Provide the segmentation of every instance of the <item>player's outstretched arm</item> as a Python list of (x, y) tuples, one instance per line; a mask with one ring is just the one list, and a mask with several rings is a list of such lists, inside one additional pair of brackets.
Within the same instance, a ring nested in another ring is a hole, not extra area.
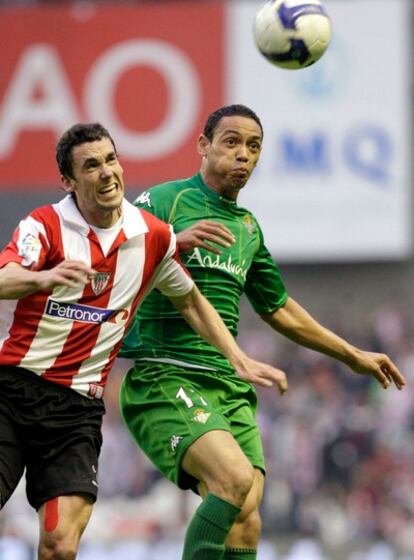
[(215, 254), (220, 254), (221, 250), (210, 243), (213, 243), (226, 248), (231, 246), (234, 242), (233, 234), (222, 224), (208, 220), (201, 220), (190, 227), (176, 234), (178, 247), (180, 251), (185, 253), (190, 252), (197, 247), (201, 247)]
[(356, 358), (353, 364), (349, 364), (353, 371), (360, 374), (371, 374), (386, 388), (393, 382), (400, 391), (406, 383), (405, 379), (397, 367), (386, 354), (372, 352), (356, 349)]
[(303, 308), (290, 297), (285, 305), (272, 314), (262, 315), (263, 319), (274, 329), (297, 343), (332, 357), (345, 363), (356, 373), (372, 375), (385, 389), (393, 382), (399, 390), (405, 385), (405, 379), (396, 366), (387, 355), (383, 354), (364, 351), (355, 347), (319, 323)]
[(228, 359), (235, 369), (238, 376), (245, 381), (267, 387), (272, 387), (275, 383), (282, 395), (287, 389), (287, 380), (284, 372), (271, 366), (251, 359), (241, 350), (220, 316), (214, 308), (200, 292), (195, 285), (188, 295), (170, 298), (176, 308), (198, 334), (215, 347)]
[(4, 266), (0, 271), (0, 299), (18, 299), (29, 295), (38, 291), (48, 291), (60, 285), (73, 288), (80, 284), (86, 284), (96, 273), (91, 267), (81, 261), (67, 260), (62, 262), (50, 270), (32, 271), (27, 269), (17, 263), (11, 262)]

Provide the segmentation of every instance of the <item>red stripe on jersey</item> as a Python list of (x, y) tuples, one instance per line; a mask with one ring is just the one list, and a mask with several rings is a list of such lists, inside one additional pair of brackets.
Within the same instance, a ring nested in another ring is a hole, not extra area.
[[(4, 342), (1, 351), (1, 363), (7, 365), (18, 365), (26, 354), (36, 334), (36, 330), (43, 313), (49, 293), (36, 293), (36, 297), (32, 296), (18, 300), (16, 306), (14, 314), (13, 322), (9, 330), (8, 337)], [(24, 315), (25, 319), (24, 323), (18, 319)]]
[[(101, 382), (98, 384), (105, 387), (107, 382), (107, 379), (112, 368), (113, 364), (114, 361), (118, 353), (122, 343), (122, 338), (115, 346), (110, 354), (108, 361), (108, 362), (102, 371), (101, 378)], [(133, 317), (133, 313), (131, 313), (131, 317)], [(126, 328), (125, 331), (126, 333)]]

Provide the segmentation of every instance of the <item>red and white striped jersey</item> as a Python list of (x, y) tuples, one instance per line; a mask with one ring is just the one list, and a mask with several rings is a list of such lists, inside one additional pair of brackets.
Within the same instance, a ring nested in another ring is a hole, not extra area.
[(70, 387), (83, 395), (101, 399), (111, 367), (136, 308), (151, 289), (156, 288), (169, 297), (184, 295), (192, 289), (193, 282), (178, 257), (175, 235), (170, 227), (147, 212), (138, 209), (124, 199), (122, 209), (122, 226), (108, 252), (102, 250), (98, 237), (79, 212), (73, 198), (69, 195), (57, 204), (45, 206), (34, 211), (20, 223), (7, 247), (0, 253), (0, 268), (12, 261), (32, 270), (51, 269), (64, 259), (82, 260), (99, 272), (91, 282), (78, 288), (57, 287), (53, 291), (36, 293), (18, 300), (0, 300), (0, 364), (22, 367), (48, 380)]

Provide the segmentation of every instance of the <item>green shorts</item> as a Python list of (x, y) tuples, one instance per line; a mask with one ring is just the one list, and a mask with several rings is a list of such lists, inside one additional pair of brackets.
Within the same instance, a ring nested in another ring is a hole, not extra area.
[(231, 432), (252, 465), (265, 472), (265, 467), (262, 443), (255, 417), (257, 402), (256, 392), (254, 387), (228, 374), (185, 368), (173, 365), (141, 361), (128, 371), (121, 388), (120, 399), (121, 413), (130, 432), (140, 447), (159, 470), (169, 479), (183, 489), (196, 489), (198, 481), (181, 469), (181, 461), (188, 447), (203, 434), (212, 430), (223, 430)]

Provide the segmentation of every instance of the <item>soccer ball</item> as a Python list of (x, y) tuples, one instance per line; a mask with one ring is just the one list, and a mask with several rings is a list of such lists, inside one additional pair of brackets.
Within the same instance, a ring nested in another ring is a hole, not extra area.
[(299, 69), (309, 66), (317, 61), (325, 52), (329, 44), (331, 36), (331, 22), (320, 0), (268, 0), (259, 10), (256, 16), (254, 24), (254, 37), (258, 49), (268, 61), (277, 66), (289, 69)]

